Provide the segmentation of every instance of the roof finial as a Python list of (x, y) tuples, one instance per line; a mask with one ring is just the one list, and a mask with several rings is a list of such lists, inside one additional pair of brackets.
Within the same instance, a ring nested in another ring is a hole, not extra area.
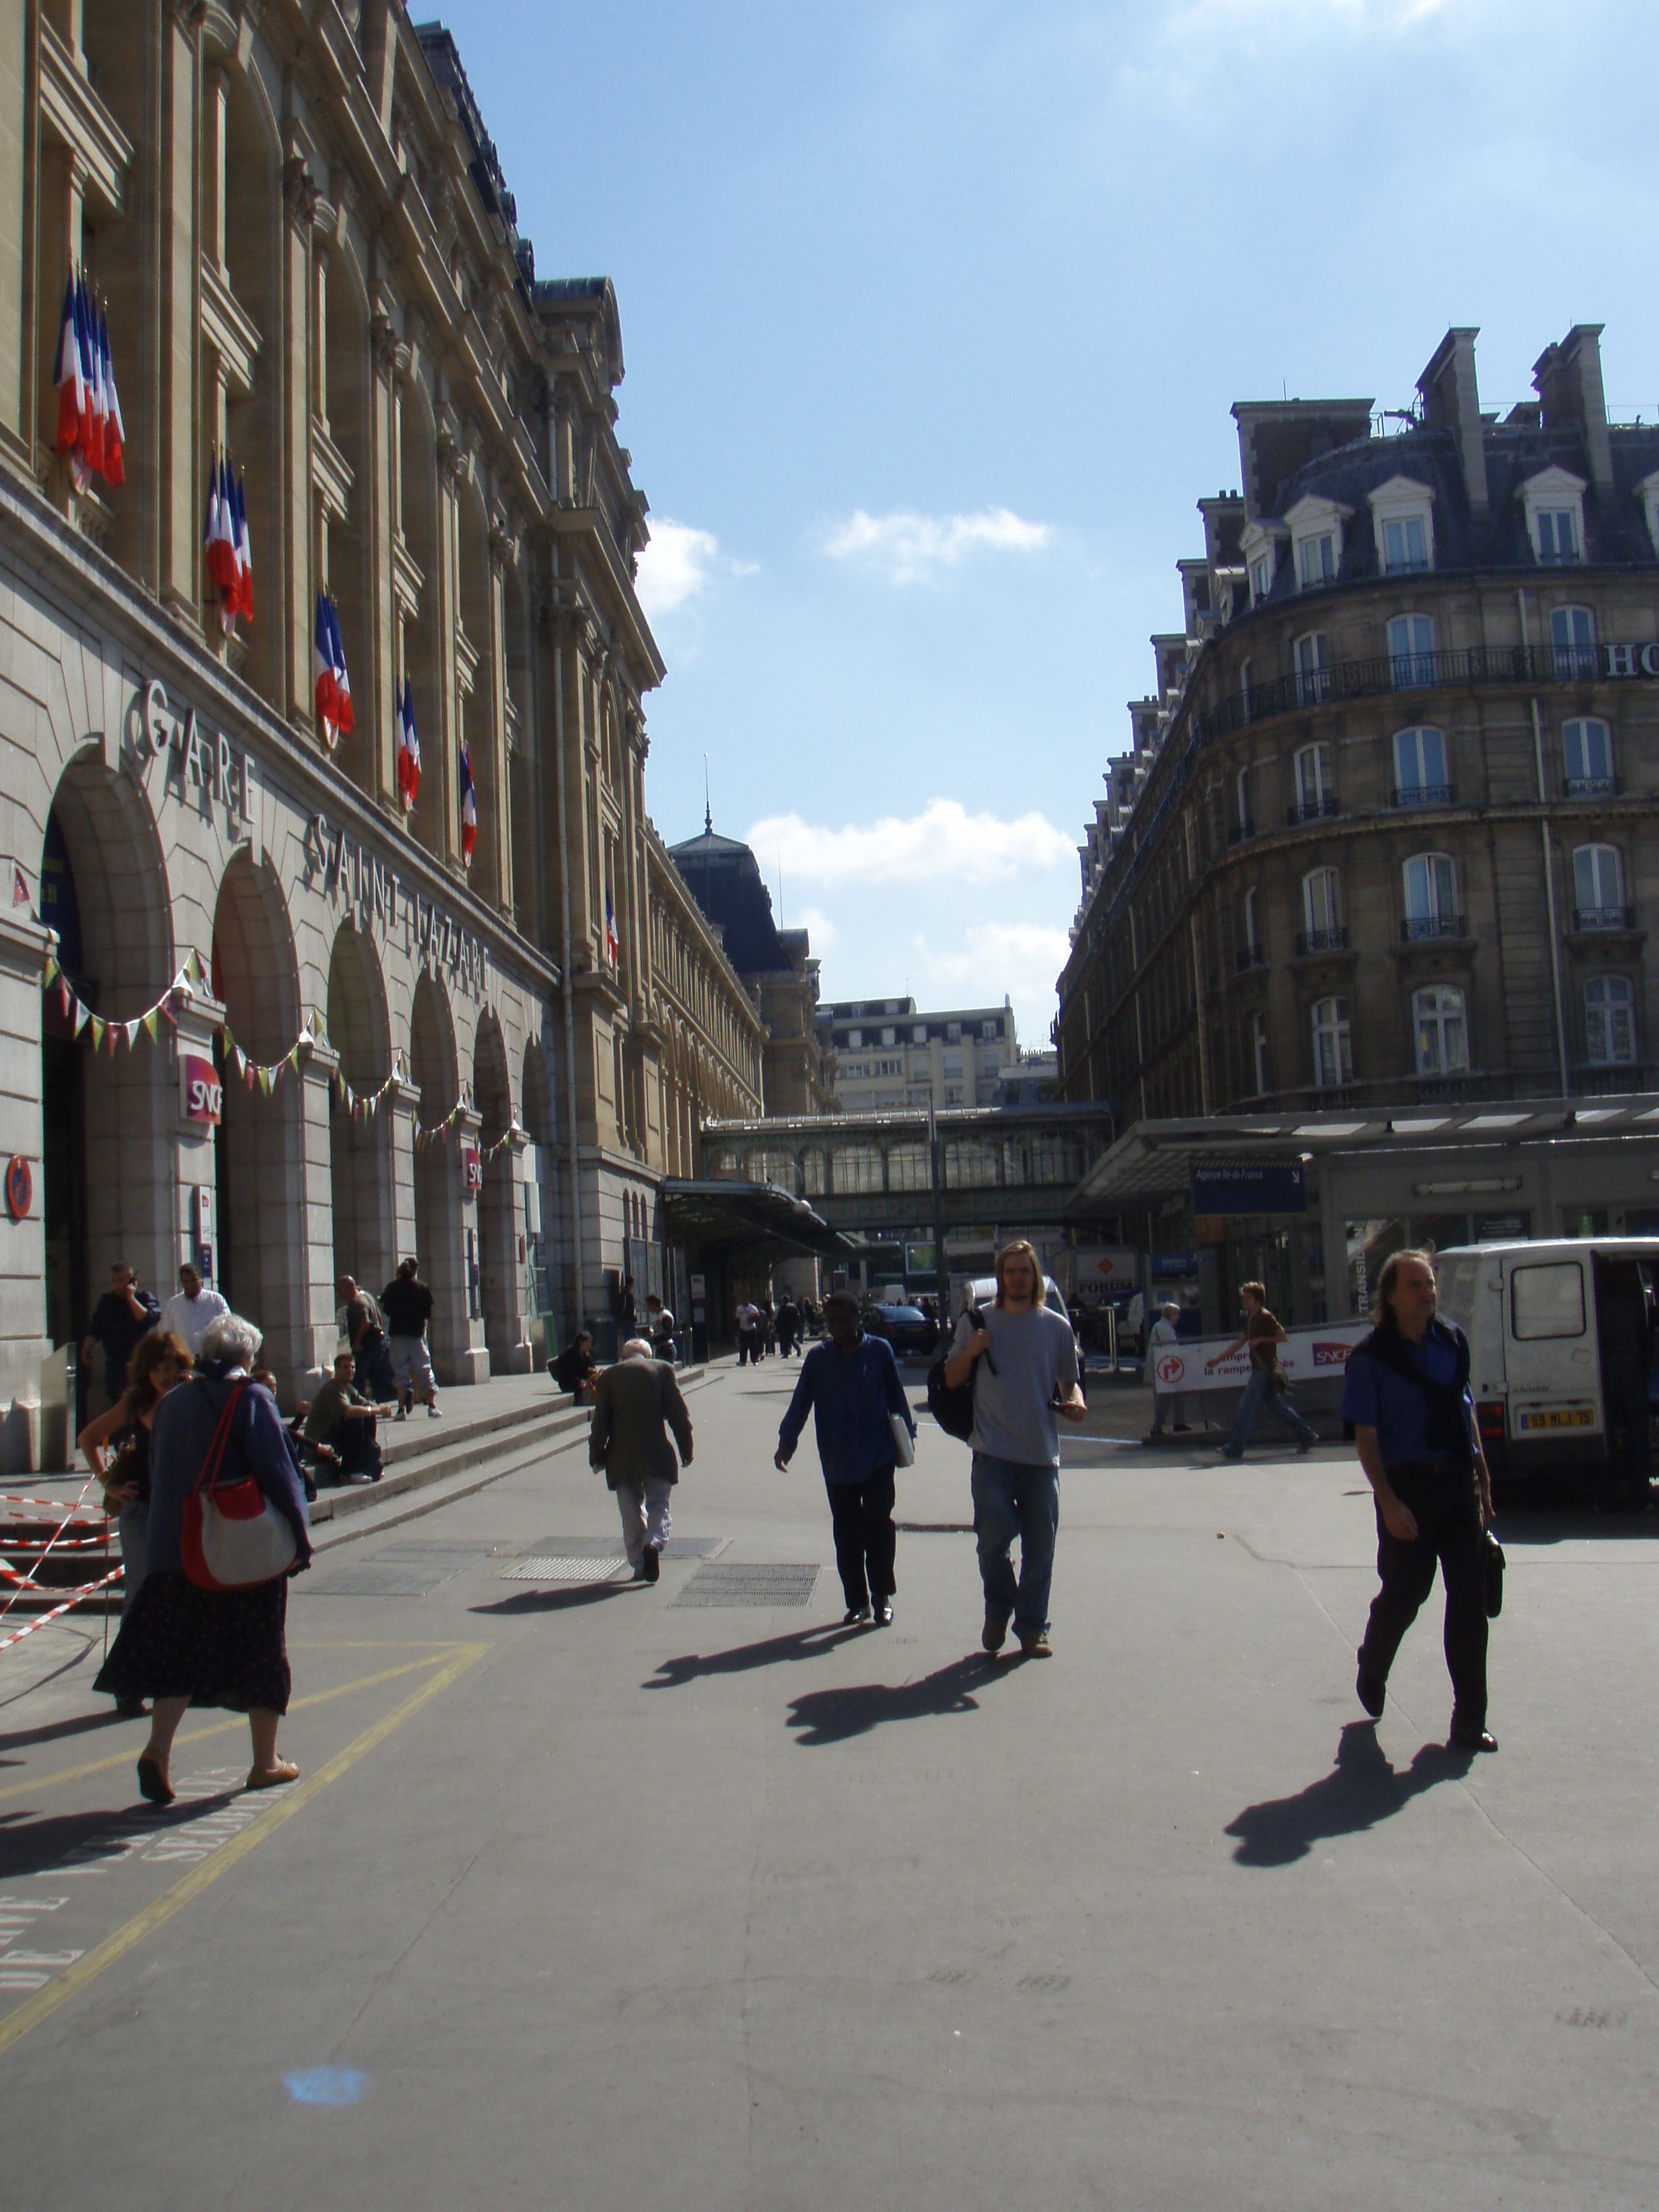
[(705, 751), (705, 836), (712, 835), (712, 811), (709, 798), (708, 768), (708, 755)]

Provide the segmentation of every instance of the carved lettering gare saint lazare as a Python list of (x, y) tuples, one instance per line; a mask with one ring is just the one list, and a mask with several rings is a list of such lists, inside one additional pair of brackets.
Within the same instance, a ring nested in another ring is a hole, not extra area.
[[(346, 903), (385, 936), (403, 928), (409, 949), (430, 957), (474, 996), (484, 996), (487, 953), (485, 945), (437, 902), (397, 873), (394, 863), (319, 811), (307, 823), (305, 846), (307, 865), (331, 902)], [(258, 759), (248, 749), (200, 722), (194, 708), (175, 709), (160, 681), (151, 680), (138, 688), (125, 720), (128, 763), (142, 779), (153, 761), (166, 759), (163, 794), (185, 798), (194, 789), (207, 805), (225, 807), (232, 840), (252, 837), (258, 829), (255, 805), (260, 772)]]

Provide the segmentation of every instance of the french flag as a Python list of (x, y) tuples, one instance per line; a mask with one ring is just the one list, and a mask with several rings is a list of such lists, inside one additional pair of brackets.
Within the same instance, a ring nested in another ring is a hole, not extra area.
[(254, 615), (251, 542), (246, 508), (245, 476), (240, 476), (234, 481), (233, 547), (234, 562), (236, 599), (233, 611), (241, 613), (252, 623)]
[(53, 380), (59, 394), (59, 414), (55, 450), (63, 456), (89, 442), (90, 395), (88, 390), (87, 360), (83, 349), (79, 283), (72, 272), (67, 282)]
[(410, 681), (406, 674), (398, 714), (398, 746), (397, 766), (398, 785), (406, 811), (414, 809), (421, 781), (421, 756)]
[(228, 471), (222, 456), (216, 452), (210, 464), (209, 497), (203, 538), (208, 577), (221, 596), (222, 611), (234, 617), (237, 580), (234, 539), (234, 511)]
[(350, 732), (355, 726), (349, 673), (337, 605), (331, 598), (327, 602), (332, 646), (338, 728), (343, 734)]
[(106, 309), (100, 312), (99, 336), (100, 370), (105, 419), (103, 471), (112, 488), (119, 488), (125, 482), (124, 450), (125, 433), (113, 367)]
[(316, 714), (329, 745), (333, 746), (339, 729), (338, 684), (335, 664), (331, 608), (325, 593), (318, 594), (313, 637), (313, 672)]
[(607, 957), (612, 966), (619, 966), (620, 944), (611, 891), (607, 889), (605, 899), (605, 946)]
[(477, 814), (475, 787), (467, 745), (463, 739), (459, 749), (460, 817), (460, 841), (463, 860), (470, 865), (477, 838)]

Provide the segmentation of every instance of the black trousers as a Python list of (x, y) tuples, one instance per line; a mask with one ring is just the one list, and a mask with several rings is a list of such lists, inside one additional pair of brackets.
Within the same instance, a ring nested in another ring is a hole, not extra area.
[(854, 1609), (891, 1594), (896, 1589), (895, 1566), (896, 1534), (892, 1519), (896, 1494), (894, 1466), (878, 1469), (862, 1483), (825, 1482), (831, 1511), (837, 1566), (848, 1608)]
[(750, 1364), (758, 1364), (761, 1357), (760, 1345), (757, 1333), (751, 1330), (739, 1330), (738, 1339), (739, 1367)]
[(1413, 1541), (1405, 1542), (1389, 1533), (1377, 1509), (1379, 1592), (1373, 1602), (1358, 1660), (1365, 1671), (1385, 1680), (1401, 1642), (1433, 1589), (1437, 1565), (1447, 1591), (1443, 1642), (1454, 1692), (1454, 1724), (1479, 1730), (1486, 1721), (1487, 1620), (1485, 1607), (1485, 1541), (1480, 1501), (1474, 1475), (1437, 1466), (1409, 1465), (1389, 1470), (1390, 1485), (1415, 1517), (1419, 1534)]

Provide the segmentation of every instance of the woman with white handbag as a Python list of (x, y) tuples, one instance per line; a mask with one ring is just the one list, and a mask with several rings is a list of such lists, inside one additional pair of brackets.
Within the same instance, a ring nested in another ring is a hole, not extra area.
[(190, 1704), (247, 1713), (253, 1750), (248, 1788), (267, 1788), (297, 1778), (298, 1767), (276, 1755), (276, 1734), (292, 1689), (285, 1645), (286, 1580), (308, 1565), (311, 1549), (304, 1494), (271, 1394), (248, 1374), (262, 1342), (260, 1332), (240, 1316), (224, 1314), (208, 1325), (191, 1381), (171, 1391), (156, 1413), (151, 1436), (148, 1572), (94, 1687), (120, 1698), (151, 1698), (151, 1735), (137, 1764), (140, 1793), (155, 1803), (172, 1802), (168, 1765), (172, 1741)]

